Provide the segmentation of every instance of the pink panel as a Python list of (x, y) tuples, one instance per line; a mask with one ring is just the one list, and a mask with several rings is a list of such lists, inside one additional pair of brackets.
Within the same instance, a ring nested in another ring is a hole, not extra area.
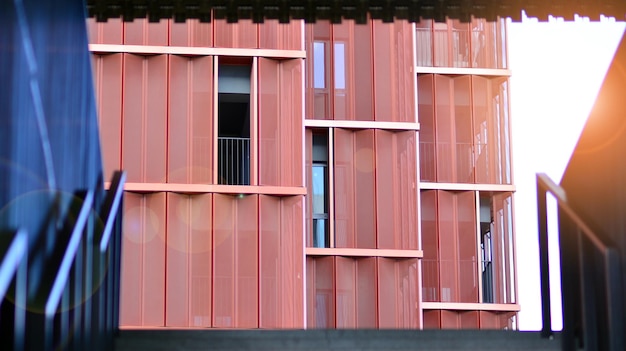
[(236, 23), (227, 23), (226, 19), (220, 20), (217, 19), (213, 21), (214, 27), (214, 43), (216, 47), (239, 48), (258, 48), (257, 38), (258, 40), (258, 25), (253, 23), (252, 20), (240, 20)]
[(472, 138), (473, 140), (472, 127), (470, 76), (461, 76), (454, 79), (454, 138), (453, 136), (454, 145), (452, 152), (452, 156), (456, 165), (456, 174), (455, 181), (462, 183), (474, 183), (474, 177), (472, 167), (473, 161)]
[(423, 317), (424, 325), (424, 329), (440, 329), (441, 327), (441, 311), (435, 310), (425, 310), (424, 313)]
[(435, 22), (433, 24), (433, 47), (434, 51), (433, 56), (434, 62), (434, 66), (439, 67), (451, 67), (452, 65), (450, 61), (450, 36), (448, 27), (448, 23), (444, 22), (443, 23)]
[(355, 225), (354, 221), (356, 217), (355, 204), (355, 190), (354, 143), (354, 133), (348, 130), (334, 128), (334, 150), (335, 194), (334, 198), (335, 204), (335, 247), (356, 247), (355, 232)]
[(259, 176), (259, 185), (302, 186), (302, 140), (301, 59), (287, 60), (280, 62), (276, 60), (259, 58), (259, 118), (260, 150), (259, 161), (260, 165)]
[(436, 151), (437, 173), (437, 181), (442, 182), (455, 182), (454, 175), (456, 173), (454, 169), (454, 143), (452, 106), (453, 102), (452, 96), (453, 78), (441, 75), (435, 75), (436, 117), (436, 127), (435, 125), (437, 147)]
[(376, 313), (377, 309), (376, 258), (371, 257), (369, 258), (362, 258), (356, 259), (356, 267), (357, 271), (356, 282), (356, 328), (367, 328), (372, 329), (377, 327), (377, 317)]
[(302, 153), (303, 144), (302, 139), (303, 118), (302, 113), (303, 109), (302, 92), (302, 59), (283, 60), (280, 65), (281, 71), (280, 91), (281, 93), (280, 105), (281, 129), (280, 139), (281, 143), (281, 185), (286, 186), (303, 186)]
[(177, 183), (212, 183), (212, 121), (210, 117), (212, 113), (212, 57), (189, 58), (172, 55), (169, 58), (169, 82), (168, 157), (168, 182)]
[(312, 190), (312, 133), (311, 129), (305, 129), (305, 157), (306, 181), (307, 192), (306, 201), (306, 214), (305, 212), (306, 220), (306, 247), (313, 247), (312, 222), (312, 197), (313, 199)]
[(235, 230), (236, 212), (235, 197), (228, 195), (214, 194), (214, 202), (213, 206), (214, 214), (214, 240), (213, 244), (214, 256), (213, 263), (214, 271), (213, 294), (213, 310), (214, 312), (213, 327), (235, 327), (235, 299), (236, 286), (235, 275)]
[(235, 226), (236, 244), (236, 260), (235, 262), (237, 279), (236, 284), (236, 310), (237, 316), (236, 327), (245, 328), (254, 328), (258, 327), (258, 196), (253, 195), (236, 198), (237, 213)]
[(281, 133), (289, 133), (289, 131), (281, 131), (280, 100), (289, 98), (282, 95), (279, 89), (280, 79), (279, 69), (280, 65), (279, 61), (270, 59), (259, 58), (259, 66), (258, 70), (259, 78), (258, 82), (259, 86), (259, 185), (281, 185), (280, 172), (281, 174), (281, 152), (280, 137)]
[(356, 263), (354, 259), (342, 257), (336, 257), (336, 275), (335, 279), (336, 283), (336, 328), (356, 328), (356, 314), (355, 303), (356, 293), (355, 288), (356, 284), (355, 269)]
[(302, 20), (292, 20), (286, 24), (279, 23), (278, 20), (266, 19), (263, 24), (259, 25), (259, 48), (266, 49), (297, 50), (302, 50), (303, 45), (302, 40)]
[(459, 288), (459, 302), (478, 302), (478, 293), (477, 260), (476, 262), (477, 250), (476, 221), (475, 196), (473, 191), (460, 192), (455, 195), (457, 203), (458, 239)]
[(414, 79), (412, 71), (413, 60), (411, 24), (404, 21), (386, 24), (378, 20), (373, 20), (374, 48), (374, 71), (376, 106), (376, 120), (391, 121), (415, 121), (414, 104)]
[(495, 312), (487, 311), (480, 311), (480, 329), (500, 329), (499, 326), (499, 320), (498, 316)]
[(374, 130), (363, 130), (354, 132), (355, 138), (354, 163), (355, 169), (354, 175), (356, 218), (355, 216), (356, 228), (356, 247), (363, 248), (376, 248), (376, 229), (375, 176), (374, 171), (375, 165), (374, 142)]
[(417, 259), (405, 259), (397, 261), (399, 272), (398, 280), (396, 284), (398, 288), (399, 311), (400, 317), (398, 328), (409, 328), (414, 329), (419, 327), (419, 317), (418, 303), (419, 299), (418, 288), (418, 263)]
[(450, 59), (452, 67), (470, 67), (470, 61), (472, 57), (475, 57), (476, 52), (471, 50), (470, 43), (470, 35), (468, 23), (462, 23), (461, 21), (454, 19), (448, 19), (448, 25), (450, 29), (449, 35), (451, 42), (450, 55)]
[(280, 198), (276, 197), (260, 195), (259, 204), (259, 243), (260, 249), (259, 286), (259, 303), (260, 311), (259, 320), (261, 328), (278, 328), (282, 327), (282, 309), (287, 307), (286, 298), (289, 292), (282, 289), (283, 281), (283, 274), (288, 275), (292, 268), (293, 262), (289, 262), (286, 258), (281, 256), (281, 225), (280, 221), (281, 213), (281, 203)]
[(379, 328), (383, 329), (388, 328), (397, 328), (398, 320), (398, 313), (397, 308), (398, 306), (396, 285), (397, 274), (395, 260), (383, 258), (378, 258), (378, 292)]
[(139, 18), (131, 22), (124, 22), (124, 44), (129, 45), (143, 45), (166, 46), (169, 44), (169, 20), (162, 20), (156, 23), (150, 23), (147, 19)]
[(439, 245), (437, 229), (437, 211), (436, 196), (437, 192), (434, 190), (424, 190), (420, 192), (421, 200), (421, 217), (422, 239), (422, 247), (424, 254), (424, 258), (422, 261), (422, 281), (423, 301), (439, 301), (440, 297), (439, 288), (439, 278), (440, 274), (439, 263)]
[(335, 328), (335, 290), (333, 281), (334, 271), (334, 258), (332, 257), (315, 258), (315, 268), (314, 272), (315, 280), (315, 298), (314, 303), (315, 328)]
[(210, 326), (211, 308), (210, 300), (211, 292), (211, 204), (211, 194), (193, 196), (181, 195), (168, 193), (167, 232), (166, 311), (166, 326)]
[(304, 200), (302, 196), (295, 196), (281, 198), (281, 256), (286, 263), (282, 266), (283, 281), (282, 290), (284, 295), (282, 301), (284, 305), (282, 318), (283, 322), (282, 328), (304, 328), (304, 297), (303, 278), (304, 274), (303, 259), (303, 243), (304, 239), (302, 234), (303, 221), (302, 208)]
[(317, 327), (316, 326), (316, 272), (315, 268), (316, 264), (316, 260), (310, 256), (306, 256), (306, 304), (307, 314), (306, 327), (309, 329)]
[(121, 325), (130, 326), (164, 326), (165, 283), (165, 193), (160, 193), (141, 195), (125, 193), (126, 198), (122, 265), (123, 269), (121, 287)]
[(100, 139), (101, 138), (104, 169), (105, 177), (109, 177), (112, 172), (121, 168), (121, 149), (122, 127), (121, 123), (122, 99), (122, 54), (115, 54), (111, 55), (94, 55), (94, 84), (98, 107)]
[(123, 22), (119, 19), (110, 19), (106, 22), (96, 22), (94, 18), (87, 18), (87, 26), (89, 37), (89, 43), (94, 44), (123, 44), (123, 39), (122, 35), (123, 29)]
[(306, 118), (313, 119), (332, 119), (331, 111), (332, 107), (331, 100), (331, 92), (333, 84), (331, 80), (332, 75), (331, 62), (331, 24), (327, 21), (317, 21), (316, 23), (305, 25), (307, 59), (304, 61), (307, 65), (306, 74), (306, 102), (307, 109), (306, 114)]
[(176, 23), (173, 21), (170, 22), (170, 41), (169, 45), (174, 46), (208, 47), (212, 47), (212, 23), (202, 23), (196, 19), (189, 19), (184, 23)]
[(456, 311), (452, 311), (442, 310), (441, 313), (441, 328), (444, 329), (458, 329), (461, 327), (459, 313)]
[(376, 129), (376, 153), (381, 156), (376, 157), (376, 188), (378, 238), (378, 247), (390, 249), (417, 249), (417, 235), (416, 200), (415, 189), (416, 179), (415, 132), (390, 132)]
[(420, 143), (419, 153), (420, 157), (420, 179), (423, 181), (436, 181), (436, 176), (435, 135), (435, 116), (433, 91), (434, 87), (433, 82), (433, 75), (429, 74), (425, 75), (418, 75), (418, 112), (420, 127), (419, 135)]
[(475, 182), (485, 184), (490, 182), (493, 171), (490, 167), (490, 160), (493, 156), (491, 151), (492, 147), (487, 144), (494, 144), (494, 141), (489, 119), (489, 100), (488, 96), (489, 82), (487, 78), (476, 76), (472, 76), (473, 94), (473, 112), (474, 122), (473, 131), (475, 146), (475, 169), (476, 177)]
[(188, 292), (190, 287), (189, 270), (189, 263), (190, 239), (187, 227), (189, 223), (191, 202), (189, 196), (170, 193), (167, 196), (167, 252), (166, 275), (166, 320), (165, 325), (170, 326), (188, 326), (189, 316), (189, 296)]
[(122, 165), (127, 170), (129, 182), (161, 182), (165, 181), (166, 145), (167, 71), (167, 57), (163, 55), (145, 57), (129, 54), (124, 54), (124, 94), (123, 119), (124, 123)]
[(464, 312), (460, 312), (460, 316), (461, 328), (464, 329), (479, 329), (479, 315), (478, 311), (462, 311)]
[(440, 295), (438, 301), (447, 302), (458, 302), (458, 288), (457, 255), (456, 219), (454, 199), (454, 193), (446, 191), (438, 191), (438, 223), (440, 268), (439, 266), (440, 280)]

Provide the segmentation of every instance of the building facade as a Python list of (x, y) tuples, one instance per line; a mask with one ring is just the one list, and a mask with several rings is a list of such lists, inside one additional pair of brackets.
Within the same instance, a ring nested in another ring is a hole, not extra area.
[(120, 324), (125, 327), (304, 328), (516, 328), (517, 297), (512, 206), (514, 187), (511, 172), (509, 96), (505, 21), (487, 22), (483, 20), (411, 23), (370, 21), (366, 24), (293, 21), (286, 25), (268, 19), (261, 25), (244, 20), (234, 24), (215, 19), (211, 23), (137, 20), (127, 23), (115, 19), (104, 23), (88, 22), (106, 174), (120, 167), (128, 172), (125, 197)]

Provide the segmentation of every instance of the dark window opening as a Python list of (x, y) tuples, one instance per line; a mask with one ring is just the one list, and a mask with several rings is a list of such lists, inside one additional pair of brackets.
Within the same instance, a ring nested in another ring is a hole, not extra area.
[(219, 68), (218, 89), (218, 162), (219, 184), (238, 185), (250, 185), (250, 66), (232, 66), (226, 65)]
[(494, 270), (493, 253), (492, 228), (493, 224), (492, 215), (492, 206), (491, 197), (481, 196), (480, 199), (480, 236), (481, 240), (480, 244), (482, 260), (482, 298), (484, 303), (494, 303)]
[(312, 170), (312, 193), (313, 197), (312, 202), (313, 232), (313, 247), (330, 247), (329, 222), (329, 201), (328, 190), (329, 186), (328, 165), (328, 138), (326, 133), (313, 133), (313, 148), (312, 157), (313, 161)]

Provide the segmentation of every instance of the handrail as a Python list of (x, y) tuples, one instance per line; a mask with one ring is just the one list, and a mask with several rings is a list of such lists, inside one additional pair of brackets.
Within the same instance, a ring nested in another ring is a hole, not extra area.
[(595, 234), (595, 233), (584, 221), (569, 204), (567, 198), (565, 190), (554, 182), (544, 173), (537, 173), (537, 179), (538, 185), (545, 187), (547, 191), (553, 194), (557, 199), (560, 208), (565, 211), (571, 220), (573, 220), (576, 225), (599, 250), (604, 251), (611, 248), (609, 244), (605, 242)]
[(116, 171), (113, 176), (109, 190), (103, 204), (102, 210), (105, 217), (104, 222), (104, 226), (101, 239), (99, 246), (101, 252), (105, 252), (109, 244), (113, 226), (116, 218), (123, 194), (124, 186), (126, 179), (126, 173), (121, 171)]
[(27, 255), (28, 246), (27, 241), (27, 232), (23, 229), (18, 229), (15, 233), (10, 241), (6, 246), (6, 250), (4, 250), (4, 256), (0, 262), (0, 301), (3, 299), (13, 280), (13, 277), (18, 271), (22, 262)]
[(70, 236), (70, 238), (57, 273), (53, 282), (51, 290), (45, 305), (45, 312), (47, 316), (52, 316), (56, 311), (62, 295), (65, 286), (68, 280), (74, 257), (75, 257), (81, 241), (84, 228), (92, 208), (94, 197), (93, 190), (89, 190), (86, 194)]
[[(561, 265), (563, 270), (562, 276), (569, 276), (573, 281), (568, 283), (577, 282), (579, 286), (562, 287), (563, 308), (579, 308), (578, 312), (573, 312), (564, 321), (563, 336), (563, 349), (575, 348), (575, 340), (578, 336), (582, 341), (586, 350), (606, 349), (611, 350), (623, 350), (624, 346), (622, 313), (624, 297), (621, 292), (622, 271), (619, 252), (613, 245), (597, 235), (571, 205), (568, 201), (565, 190), (554, 182), (545, 174), (539, 173), (537, 177), (537, 198), (538, 210), (542, 314), (543, 324), (541, 333), (543, 337), (551, 337), (553, 333), (551, 324), (547, 214), (547, 192), (555, 196), (560, 213), (566, 216), (569, 221), (576, 229), (577, 237), (566, 239), (579, 248), (577, 250), (565, 249), (563, 233), (560, 234)], [(598, 261), (594, 252), (588, 248), (595, 248), (602, 256), (602, 260)], [(584, 240), (588, 240), (593, 245), (585, 245)], [(564, 256), (569, 264), (563, 265)], [(573, 289), (579, 289), (578, 293)]]

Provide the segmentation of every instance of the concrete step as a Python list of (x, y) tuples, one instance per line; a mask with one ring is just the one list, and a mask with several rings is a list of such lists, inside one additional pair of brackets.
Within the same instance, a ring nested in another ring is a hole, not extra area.
[(158, 329), (160, 330), (122, 330), (116, 341), (116, 351), (146, 351), (150, 350), (161, 351), (232, 350), (295, 350), (299, 351), (312, 350), (318, 351), (331, 350), (408, 350), (530, 350), (537, 351), (560, 350), (560, 343), (558, 334), (553, 340), (541, 338), (539, 332), (524, 332), (489, 330), (425, 330), (421, 331), (409, 330), (241, 330), (214, 330), (210, 329), (180, 330)]

